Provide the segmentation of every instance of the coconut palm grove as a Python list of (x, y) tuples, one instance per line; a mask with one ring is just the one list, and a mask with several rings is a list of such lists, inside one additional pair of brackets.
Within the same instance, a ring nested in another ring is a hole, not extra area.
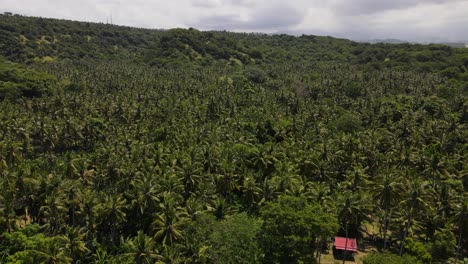
[[(367, 44), (324, 36), (246, 33), (189, 29), (154, 30), (113, 25), (21, 16), (5, 12), (0, 20), (0, 263), (338, 263), (354, 261), (367, 264), (390, 263), (468, 263), (468, 101), (468, 49), (435, 44)], [(357, 254), (343, 254), (332, 248), (334, 238), (357, 245)]]

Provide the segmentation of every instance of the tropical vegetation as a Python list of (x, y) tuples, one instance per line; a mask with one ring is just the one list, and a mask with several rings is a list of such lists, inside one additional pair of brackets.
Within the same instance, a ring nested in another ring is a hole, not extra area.
[[(366, 44), (328, 37), (275, 35), (199, 31), (195, 29), (154, 30), (4, 14), (0, 19), (0, 161), (0, 263), (316, 263), (328, 247), (330, 238), (336, 235), (357, 238), (360, 246), (373, 235), (373, 244), (383, 253), (369, 255), (363, 263), (431, 263), (462, 262), (468, 255), (468, 143), (468, 103), (468, 50), (440, 45), (384, 44)], [(374, 233), (369, 235), (368, 226), (375, 226)]]

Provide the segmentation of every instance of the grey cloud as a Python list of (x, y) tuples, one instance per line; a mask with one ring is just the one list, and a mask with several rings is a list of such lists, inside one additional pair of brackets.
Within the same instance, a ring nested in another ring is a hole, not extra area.
[(192, 0), (191, 4), (196, 7), (209, 8), (213, 8), (218, 6), (218, 1), (214, 0)]
[(468, 41), (468, 32), (465, 27), (468, 23), (468, 0), (303, 0), (141, 0), (0, 0), (0, 12), (8, 11), (28, 15), (98, 22), (104, 22), (112, 14), (114, 24), (154, 28), (193, 27), (203, 29), (224, 29), (234, 31), (241, 31), (273, 33), (278, 32), (282, 33), (326, 35), (356, 39), (391, 38), (410, 40), (429, 41), (435, 39), (454, 41)]
[(465, 0), (352, 0), (354, 1), (346, 0), (336, 0), (330, 7), (334, 9), (340, 15), (348, 16), (363, 15), (371, 14), (393, 10), (405, 9), (420, 5), (435, 4), (440, 4), (463, 1)]
[(255, 1), (253, 0), (225, 0), (224, 4), (228, 4), (236, 6), (240, 6), (249, 7), (254, 5)]
[(301, 12), (291, 6), (281, 5), (263, 6), (259, 7), (248, 14), (246, 19), (242, 19), (241, 15), (216, 15), (204, 17), (197, 21), (197, 26), (202, 28), (211, 29), (243, 30), (256, 31), (277, 29), (283, 29), (297, 25), (301, 23), (305, 16), (305, 12)]
[(251, 26), (257, 25), (261, 28), (280, 28), (292, 26), (296, 25), (302, 22), (305, 16), (305, 13), (298, 10), (289, 6), (285, 6), (277, 5), (279, 6), (267, 7), (259, 10), (253, 14), (253, 18)]
[(211, 29), (223, 29), (232, 30), (236, 28), (241, 27), (242, 23), (243, 23), (238, 16), (234, 15), (212, 15), (214, 16), (205, 17), (201, 18), (198, 22), (197, 25), (202, 28)]
[(213, 8), (223, 6), (244, 7), (251, 7), (255, 5), (255, 1), (253, 0), (191, 0), (191, 2), (192, 6), (196, 7), (207, 8)]

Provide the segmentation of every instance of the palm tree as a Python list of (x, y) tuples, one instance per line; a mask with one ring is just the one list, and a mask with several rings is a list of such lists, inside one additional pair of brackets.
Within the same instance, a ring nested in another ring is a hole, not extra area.
[(295, 165), (288, 161), (282, 161), (275, 164), (275, 171), (271, 180), (276, 186), (277, 190), (281, 192), (285, 192), (292, 189), (297, 189), (294, 187), (301, 184), (301, 179), (297, 173), (297, 169)]
[(76, 181), (71, 180), (67, 180), (62, 184), (64, 188), (64, 194), (66, 195), (68, 208), (69, 222), (72, 226), (75, 226), (76, 222), (76, 212), (80, 205), (80, 202), (81, 190), (76, 183)]
[(330, 189), (329, 184), (325, 182), (317, 183), (319, 182), (308, 182), (306, 188), (305, 197), (309, 200), (314, 201), (321, 206), (324, 211), (329, 214), (336, 215), (337, 195), (336, 193), (332, 193)]
[(404, 242), (410, 231), (414, 222), (415, 216), (419, 214), (422, 210), (427, 209), (429, 205), (426, 201), (426, 191), (427, 183), (417, 176), (408, 171), (407, 176), (408, 183), (406, 184), (407, 188), (403, 199), (400, 203), (401, 207), (404, 208), (404, 225), (405, 223), (402, 239), (400, 246), (400, 255), (403, 255)]
[(458, 202), (453, 188), (449, 181), (439, 181), (436, 185), (433, 196), (434, 196), (437, 212), (440, 216), (441, 219), (445, 221), (450, 215), (453, 209), (454, 205), (456, 205), (459, 201)]
[(217, 192), (225, 197), (230, 194), (239, 190), (240, 188), (240, 175), (236, 171), (234, 166), (229, 160), (226, 156), (219, 164), (219, 172), (211, 177), (216, 189)]
[(384, 211), (383, 220), (383, 230), (384, 250), (387, 246), (387, 237), (388, 229), (391, 218), (391, 213), (393, 206), (395, 206), (399, 200), (399, 197), (402, 190), (401, 178), (398, 174), (394, 173), (383, 173), (376, 178), (371, 185), (370, 189), (372, 196), (378, 203), (379, 208)]
[(141, 230), (137, 232), (137, 236), (132, 239), (127, 239), (123, 244), (123, 248), (124, 246), (126, 252), (123, 255), (131, 257), (135, 263), (140, 264), (149, 264), (154, 263), (155, 260), (161, 260), (164, 258), (158, 254), (154, 240), (150, 237), (146, 235)]
[(182, 183), (180, 178), (178, 177), (177, 176), (172, 168), (163, 168), (157, 167), (157, 175), (159, 175), (158, 180), (158, 184), (160, 184), (159, 192), (164, 194), (165, 195), (169, 193), (173, 195), (181, 196), (182, 192), (183, 194), (184, 187)]
[(369, 175), (367, 175), (366, 170), (369, 168), (364, 168), (359, 164), (352, 164), (350, 169), (347, 170), (345, 176), (345, 183), (349, 186), (348, 188), (354, 191), (360, 188), (364, 188), (368, 185), (369, 181)]
[(468, 220), (468, 198), (464, 196), (461, 199), (460, 203), (455, 207), (455, 213), (453, 216), (452, 221), (454, 221), (458, 226), (458, 238), (456, 255), (455, 260), (455, 264), (456, 264), (460, 255), (460, 252), (462, 244), (464, 228), (467, 226)]
[(94, 264), (112, 264), (114, 263), (114, 259), (113, 256), (109, 255), (110, 254), (101, 247), (99, 247), (96, 251), (95, 255), (94, 253), (93, 256)]
[(30, 250), (39, 256), (41, 263), (54, 264), (60, 264), (71, 263), (72, 259), (68, 256), (67, 251), (63, 250), (63, 242), (64, 242), (62, 237), (58, 236), (51, 239), (46, 243), (45, 243), (44, 247), (39, 250)]
[(267, 143), (263, 145), (259, 145), (258, 148), (254, 148), (253, 151), (252, 156), (248, 163), (250, 166), (259, 171), (264, 175), (261, 176), (265, 177), (271, 174), (274, 170), (274, 166), (277, 160), (275, 156), (273, 154), (273, 145), (269, 143)]
[(62, 239), (65, 248), (68, 252), (68, 255), (73, 259), (73, 263), (76, 263), (78, 259), (90, 250), (86, 246), (85, 242), (83, 241), (86, 235), (86, 233), (83, 228), (71, 227), (67, 226), (65, 229), (65, 234), (59, 237)]
[(15, 189), (8, 185), (7, 180), (3, 180), (3, 183), (0, 179), (0, 186), (2, 186), (3, 190), (0, 194), (0, 227), (2, 227), (1, 233), (5, 230), (9, 233), (13, 231), (16, 216), (14, 211), (15, 193)]
[(185, 209), (184, 209), (187, 213), (188, 218), (190, 218), (193, 222), (196, 218), (197, 216), (198, 215), (203, 212), (206, 211), (205, 203), (199, 198), (195, 196), (193, 196), (188, 199), (188, 200), (185, 201)]
[[(343, 231), (345, 231), (346, 239), (348, 239), (349, 235), (349, 226), (351, 225), (353, 228), (354, 237), (358, 236), (361, 223), (368, 217), (369, 209), (367, 194), (359, 191), (342, 190), (335, 193), (336, 197), (335, 198), (336, 203), (335, 206), (337, 213), (338, 218), (341, 222)], [(343, 264), (345, 261), (345, 256), (343, 253)]]
[(131, 202), (133, 206), (138, 207), (139, 213), (143, 216), (150, 214), (155, 211), (158, 205), (159, 199), (158, 197), (159, 193), (159, 187), (156, 183), (156, 178), (150, 175), (146, 175), (138, 178), (131, 182), (132, 190), (128, 193), (131, 197)]
[(200, 175), (203, 169), (202, 164), (195, 159), (196, 151), (192, 150), (189, 157), (184, 157), (178, 160), (178, 164), (175, 170), (180, 174), (182, 179), (182, 183), (184, 187), (184, 196), (186, 200), (191, 194), (191, 193), (197, 191), (198, 185), (200, 179)]
[(306, 158), (300, 162), (300, 167), (299, 165), (301, 175), (305, 175), (307, 179), (311, 180), (315, 180), (321, 182), (326, 182), (331, 181), (332, 171), (331, 172), (332, 167), (329, 159), (320, 157), (320, 155), (316, 154), (309, 158)]
[(266, 202), (269, 202), (276, 198), (280, 193), (277, 189), (277, 186), (272, 181), (268, 179), (264, 179), (263, 183), (261, 187), (261, 195), (262, 199), (260, 200), (259, 205), (261, 205)]
[(211, 211), (215, 215), (218, 220), (223, 219), (228, 215), (235, 212), (235, 209), (232, 208), (227, 198), (222, 197), (218, 196), (210, 201), (207, 207), (208, 211)]
[(248, 208), (250, 208), (250, 210), (256, 210), (257, 206), (258, 206), (259, 198), (261, 191), (261, 189), (253, 177), (248, 177), (244, 179), (242, 188), (241, 189), (243, 193), (243, 196), (247, 204)]
[(101, 227), (105, 229), (109, 232), (110, 240), (111, 244), (115, 245), (117, 236), (117, 229), (121, 223), (126, 222), (126, 215), (125, 211), (127, 208), (126, 200), (119, 194), (115, 195), (106, 195), (101, 203), (97, 204), (95, 208), (95, 213)]
[(422, 232), (426, 234), (427, 237), (433, 237), (436, 231), (445, 227), (447, 222), (453, 214), (454, 208), (458, 203), (457, 197), (455, 196), (454, 187), (450, 181), (436, 181), (435, 186), (431, 183), (428, 187), (427, 194), (429, 200), (426, 202), (432, 207), (426, 207), (431, 210), (426, 210), (422, 220), (423, 228)]
[(163, 246), (170, 246), (174, 243), (172, 242), (182, 239), (183, 237), (181, 229), (185, 224), (187, 214), (183, 208), (179, 207), (171, 196), (167, 195), (164, 198), (163, 202), (160, 203), (160, 209), (161, 211), (156, 217), (152, 224), (155, 234), (155, 238), (162, 241)]
[(97, 201), (95, 192), (88, 188), (86, 188), (81, 190), (81, 195), (79, 196), (78, 209), (79, 209), (76, 213), (78, 219), (80, 224), (86, 226), (87, 231), (91, 236), (95, 237), (96, 233), (96, 207)]
[(47, 196), (45, 200), (46, 205), (41, 206), (40, 211), (47, 220), (47, 224), (46, 225), (49, 230), (53, 233), (58, 232), (61, 228), (61, 227), (65, 222), (64, 216), (66, 215), (67, 209), (64, 203), (65, 201), (64, 197), (62, 192), (57, 192)]

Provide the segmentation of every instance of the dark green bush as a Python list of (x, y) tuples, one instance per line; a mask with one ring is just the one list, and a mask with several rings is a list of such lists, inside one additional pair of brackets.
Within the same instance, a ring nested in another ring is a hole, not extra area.
[(362, 127), (362, 123), (361, 119), (357, 115), (349, 113), (345, 113), (339, 117), (332, 123), (332, 127), (337, 130), (340, 131), (348, 133), (356, 131), (361, 129)]
[(363, 259), (363, 264), (423, 264), (414, 257), (406, 255), (400, 256), (395, 255), (388, 253), (378, 254), (380, 253), (372, 253), (368, 255)]
[(28, 98), (39, 97), (52, 93), (52, 87), (56, 82), (56, 78), (48, 74), (34, 70), (25, 68), (20, 65), (6, 61), (0, 59), (0, 100), (7, 99), (16, 99), (23, 96)]

